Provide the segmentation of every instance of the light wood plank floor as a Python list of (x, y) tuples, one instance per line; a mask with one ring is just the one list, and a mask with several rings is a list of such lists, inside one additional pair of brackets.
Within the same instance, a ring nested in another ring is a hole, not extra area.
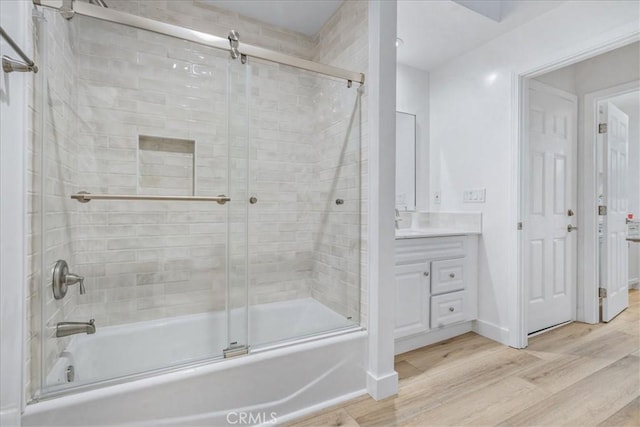
[(397, 396), (377, 402), (368, 396), (353, 400), (290, 424), (290, 426), (456, 426), (460, 425), (549, 426), (561, 425), (582, 426), (640, 426), (640, 291), (630, 291), (630, 307), (608, 324), (593, 325), (573, 323), (531, 338), (527, 350), (509, 348), (472, 333), (397, 356), (395, 365), (400, 378), (400, 388)]

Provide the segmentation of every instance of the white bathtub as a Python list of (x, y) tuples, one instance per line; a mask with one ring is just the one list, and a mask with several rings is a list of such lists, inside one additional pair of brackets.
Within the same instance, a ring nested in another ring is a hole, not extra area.
[[(306, 337), (307, 341), (271, 349), (228, 360), (221, 360), (149, 376), (132, 381), (85, 390), (28, 405), (23, 420), (24, 426), (79, 425), (206, 425), (269, 424), (273, 420), (283, 421), (312, 410), (365, 393), (366, 382), (365, 373), (366, 332), (355, 330), (353, 323), (311, 298), (253, 306), (250, 313), (251, 348), (286, 342), (293, 338)], [(47, 377), (48, 384), (59, 383), (61, 389), (68, 385), (65, 372), (68, 365), (74, 365), (76, 385), (89, 383), (98, 378), (125, 378), (129, 374), (153, 371), (170, 365), (187, 364), (220, 354), (226, 343), (226, 323), (223, 312), (198, 315), (101, 328), (98, 318), (96, 335), (76, 335)], [(317, 333), (331, 330), (333, 335), (318, 337)], [(238, 313), (233, 313), (232, 321), (240, 321)]]

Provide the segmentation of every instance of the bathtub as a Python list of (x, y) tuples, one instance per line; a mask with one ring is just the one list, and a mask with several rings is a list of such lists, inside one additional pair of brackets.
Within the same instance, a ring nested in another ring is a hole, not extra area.
[[(312, 298), (252, 306), (249, 315), (251, 354), (238, 358), (211, 360), (212, 355), (219, 355), (226, 346), (226, 314), (221, 312), (201, 314), (101, 328), (98, 319), (96, 335), (75, 335), (47, 376), (48, 384), (60, 384), (49, 389), (55, 397), (27, 405), (23, 419), (23, 426), (124, 425), (152, 426), (156, 425), (197, 426), (264, 424), (284, 421), (303, 414), (365, 393), (366, 384), (365, 361), (367, 336), (365, 331)], [(55, 395), (68, 386), (67, 366), (73, 366), (75, 377), (72, 382), (81, 387), (70, 394)], [(241, 321), (242, 312), (232, 311), (232, 322)], [(90, 385), (94, 380), (112, 378), (108, 384)]]

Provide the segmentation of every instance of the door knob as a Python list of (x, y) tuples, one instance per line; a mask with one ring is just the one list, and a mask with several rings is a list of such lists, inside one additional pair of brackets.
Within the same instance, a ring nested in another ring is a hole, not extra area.
[(579, 228), (576, 226), (571, 225), (573, 224), (569, 224), (567, 227), (567, 231), (570, 232), (574, 231), (572, 230), (576, 230)]

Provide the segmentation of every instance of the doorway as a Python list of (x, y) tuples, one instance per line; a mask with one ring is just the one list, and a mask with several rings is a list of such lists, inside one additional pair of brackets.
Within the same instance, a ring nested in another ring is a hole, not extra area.
[[(624, 95), (628, 97), (637, 90), (640, 73), (637, 67), (639, 43), (635, 42), (555, 70), (523, 77), (522, 90), (520, 185), (520, 215), (522, 230), (520, 237), (520, 265), (522, 289), (521, 319), (522, 343), (526, 346), (526, 335), (546, 330), (573, 320), (596, 324), (600, 319), (600, 301), (609, 308), (605, 321), (626, 307), (627, 299), (621, 296), (631, 282), (626, 278), (637, 269), (638, 258), (625, 253), (636, 254), (637, 249), (630, 247), (625, 238), (628, 233), (625, 219), (630, 212), (637, 219), (640, 214), (640, 204), (636, 202), (640, 177), (637, 166), (632, 177), (624, 176), (630, 168), (621, 167), (630, 161), (637, 162), (640, 157), (637, 147), (621, 152), (614, 164), (620, 166), (615, 179), (606, 181), (601, 174), (613, 168), (609, 163), (605, 169), (596, 160), (606, 142), (607, 133), (598, 133), (598, 125), (603, 122), (602, 114), (608, 114), (609, 109), (599, 107), (609, 99)], [(600, 263), (599, 231), (607, 227), (618, 237), (602, 250), (605, 259)], [(607, 193), (610, 199), (616, 198), (614, 216), (598, 215), (598, 208)], [(560, 147), (571, 139), (576, 136), (576, 168), (572, 170), (571, 149)], [(571, 120), (570, 107), (572, 96), (576, 99), (576, 121)], [(564, 100), (565, 113), (558, 111)], [(574, 202), (572, 194), (576, 195), (575, 209), (571, 206)], [(608, 191), (598, 191), (608, 184)], [(598, 224), (610, 221), (606, 227)], [(606, 295), (600, 300), (599, 292)]]

